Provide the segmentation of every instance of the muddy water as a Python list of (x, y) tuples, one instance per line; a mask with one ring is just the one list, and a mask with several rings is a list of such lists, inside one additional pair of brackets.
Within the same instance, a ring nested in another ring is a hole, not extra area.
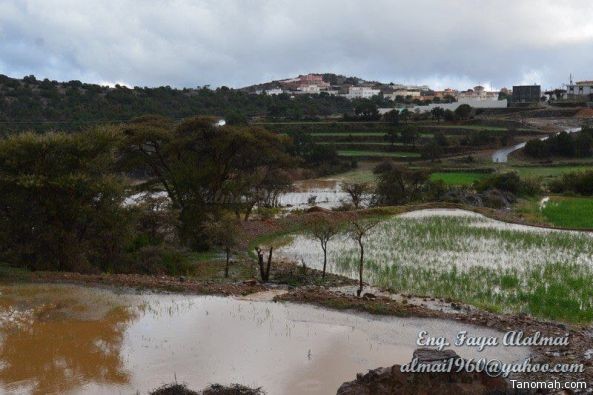
[[(61, 285), (0, 285), (0, 393), (60, 394), (64, 393), (115, 394), (145, 393), (159, 385), (177, 380), (199, 390), (210, 383), (240, 383), (252, 386), (261, 386), (270, 394), (333, 394), (341, 383), (370, 368), (406, 362), (410, 359), (418, 332), (425, 329), (432, 334), (452, 337), (461, 329), (477, 335), (496, 335), (496, 332), (444, 320), (376, 317), (331, 311), (309, 306), (217, 297), (152, 294), (117, 293), (106, 289)], [(527, 349), (494, 349), (482, 354), (466, 348), (456, 350), (463, 356), (484, 356), (509, 361), (526, 357)]]

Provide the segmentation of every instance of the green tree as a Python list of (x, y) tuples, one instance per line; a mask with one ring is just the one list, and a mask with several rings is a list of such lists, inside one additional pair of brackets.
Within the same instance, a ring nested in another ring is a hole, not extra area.
[(262, 187), (267, 183), (272, 172), (293, 165), (287, 150), (290, 139), (259, 128), (227, 126), (217, 128), (211, 118), (193, 118), (176, 125), (163, 117), (142, 117), (125, 126), (122, 148), (126, 164), (133, 169), (145, 169), (151, 177), (153, 183), (161, 185), (171, 199), (174, 209), (179, 209), (181, 234), (184, 240), (197, 248), (205, 248), (207, 244), (200, 225), (204, 223), (207, 215), (215, 215), (223, 209), (239, 212), (250, 211), (253, 206), (252, 196), (254, 188)]
[(472, 107), (467, 104), (461, 104), (454, 112), (457, 117), (458, 118), (462, 120), (468, 120), (470, 116), (472, 111)]
[(129, 211), (122, 205), (125, 195), (123, 182), (116, 172), (117, 131), (112, 128), (100, 128), (76, 134), (50, 133), (42, 135), (27, 132), (0, 140), (0, 254), (6, 262), (35, 269), (82, 271), (112, 270), (121, 259), (130, 231)]
[(439, 107), (436, 107), (431, 110), (431, 112), (432, 118), (438, 122), (439, 122), (443, 119), (445, 115), (445, 111), (443, 108)]

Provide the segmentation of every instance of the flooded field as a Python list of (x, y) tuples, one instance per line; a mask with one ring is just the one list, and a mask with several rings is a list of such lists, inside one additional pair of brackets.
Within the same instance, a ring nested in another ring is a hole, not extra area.
[[(591, 234), (581, 232), (555, 231), (495, 221), (474, 213), (460, 210), (421, 210), (394, 217), (387, 218), (372, 230), (365, 241), (366, 266), (365, 281), (378, 286), (421, 295), (449, 297), (498, 311), (527, 311), (550, 318), (589, 321), (593, 319), (593, 244)], [(358, 247), (345, 233), (331, 240), (328, 245), (328, 264), (331, 271), (357, 278), (358, 258)], [(323, 259), (322, 251), (317, 241), (303, 235), (295, 235), (291, 243), (280, 248), (276, 254), (319, 268)], [(556, 302), (549, 312), (540, 302), (548, 300)]]
[(330, 209), (341, 206), (344, 202), (348, 202), (349, 198), (348, 194), (342, 191), (340, 182), (333, 180), (306, 180), (294, 182), (293, 191), (279, 195), (279, 206), (290, 209), (305, 209), (314, 206), (318, 206), (323, 208)]
[[(478, 336), (496, 336), (497, 332), (443, 320), (368, 316), (331, 311), (309, 306), (217, 297), (134, 293), (65, 285), (18, 284), (0, 286), (0, 392), (12, 394), (61, 394), (65, 393), (114, 394), (146, 393), (151, 389), (175, 380), (188, 383), (191, 388), (200, 389), (211, 383), (240, 383), (251, 386), (260, 386), (270, 394), (325, 394), (335, 392), (342, 382), (353, 379), (357, 373), (372, 368), (410, 361), (418, 331), (427, 330), (431, 335), (452, 337), (461, 329)], [(479, 353), (473, 349), (456, 349), (464, 357), (481, 356), (508, 361), (518, 360), (527, 356), (528, 349), (498, 347)]]

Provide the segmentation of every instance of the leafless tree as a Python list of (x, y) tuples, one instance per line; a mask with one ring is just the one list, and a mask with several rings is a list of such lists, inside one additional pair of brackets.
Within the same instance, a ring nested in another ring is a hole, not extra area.
[(269, 280), (270, 269), (271, 267), (273, 247), (270, 247), (269, 250), (267, 262), (267, 265), (265, 265), (264, 260), (264, 251), (260, 247), (256, 247), (255, 249), (258, 256), (258, 264), (260, 271), (261, 280), (264, 282), (268, 282)]
[(342, 186), (342, 190), (347, 193), (350, 197), (352, 203), (356, 209), (359, 209), (367, 197), (367, 195), (371, 193), (372, 189), (369, 183), (344, 183)]
[(368, 232), (378, 224), (378, 220), (371, 218), (363, 218), (357, 215), (352, 215), (349, 220), (349, 231), (350, 237), (358, 243), (360, 253), (359, 268), (359, 288), (357, 291), (357, 297), (361, 295), (363, 288), (363, 279), (364, 257), (364, 239)]

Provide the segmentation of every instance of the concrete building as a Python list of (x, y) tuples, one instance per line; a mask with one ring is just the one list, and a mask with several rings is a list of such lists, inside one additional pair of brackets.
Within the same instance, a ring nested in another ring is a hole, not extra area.
[(352, 86), (348, 89), (348, 93), (344, 96), (350, 99), (361, 98), (368, 99), (381, 93), (380, 89), (374, 89), (370, 87), (360, 86)]
[(581, 97), (585, 97), (593, 101), (593, 80), (587, 81), (580, 81), (575, 83), (571, 83), (567, 85), (567, 94), (569, 98)]
[(268, 95), (279, 95), (283, 93), (284, 91), (280, 88), (272, 88), (274, 89), (269, 89), (264, 91), (265, 94)]
[(512, 103), (538, 103), (541, 99), (541, 87), (538, 85), (526, 85), (524, 86), (513, 86), (512, 97)]

